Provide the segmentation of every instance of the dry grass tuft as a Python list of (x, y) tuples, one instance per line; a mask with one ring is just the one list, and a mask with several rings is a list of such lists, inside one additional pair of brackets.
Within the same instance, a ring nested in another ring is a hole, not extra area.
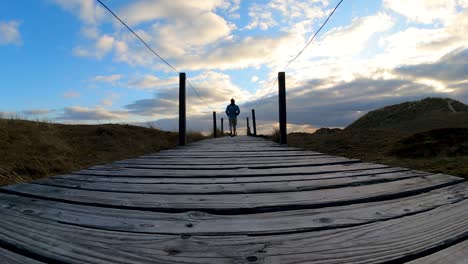
[[(378, 130), (345, 130), (335, 133), (328, 134), (320, 133), (309, 134), (307, 133), (293, 133), (288, 136), (288, 144), (291, 146), (300, 147), (332, 155), (342, 156), (350, 158), (356, 158), (364, 161), (384, 164), (432, 172), (435, 173), (441, 173), (463, 177), (468, 180), (468, 155), (464, 152), (459, 151), (461, 146), (468, 146), (468, 140), (461, 141), (458, 137), (456, 141), (447, 141), (446, 138), (455, 138), (449, 133), (453, 132), (460, 133), (460, 129), (445, 129), (442, 140), (436, 141), (438, 138), (432, 137), (430, 143), (427, 139), (428, 135), (433, 135), (434, 132), (427, 132), (419, 134), (415, 134), (392, 131)], [(437, 153), (437, 155), (427, 155), (427, 153)], [(424, 137), (422, 142), (415, 140)], [(468, 128), (464, 130), (468, 133)]]
[[(52, 175), (66, 173), (97, 165), (150, 153), (158, 152), (164, 149), (172, 148), (177, 145), (178, 137), (177, 133), (160, 131), (156, 129), (127, 125), (108, 124), (102, 125), (67, 125), (12, 119), (0, 119), (0, 185), (5, 185), (34, 180)], [(200, 133), (193, 132), (188, 135), (189, 143), (206, 138)]]

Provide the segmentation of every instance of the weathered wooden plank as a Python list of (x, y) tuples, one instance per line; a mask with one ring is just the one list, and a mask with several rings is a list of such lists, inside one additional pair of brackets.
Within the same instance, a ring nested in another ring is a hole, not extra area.
[(258, 149), (250, 148), (241, 148), (237, 149), (233, 148), (227, 148), (223, 150), (207, 150), (209, 149), (203, 150), (198, 149), (200, 148), (195, 148), (191, 150), (189, 149), (173, 149), (163, 150), (157, 155), (175, 155), (196, 154), (209, 154), (209, 152), (221, 153), (225, 155), (233, 154), (233, 155), (245, 153), (246, 154), (270, 154), (268, 153), (275, 154), (304, 154), (303, 151), (307, 154), (317, 154), (317, 152), (313, 151), (299, 149), (283, 148), (273, 148), (270, 147), (266, 148), (256, 148)]
[(203, 157), (193, 158), (168, 157), (162, 156), (156, 157), (137, 157), (132, 159), (122, 160), (114, 162), (115, 163), (130, 161), (145, 162), (158, 162), (187, 163), (207, 163), (214, 164), (222, 162), (225, 162), (225, 164), (229, 164), (234, 163), (234, 164), (247, 162), (258, 163), (262, 163), (264, 162), (269, 163), (273, 163), (279, 161), (287, 162), (298, 161), (306, 161), (312, 159), (317, 159), (329, 157), (333, 156), (319, 155), (314, 155), (312, 156), (288, 156), (266, 157), (233, 157), (227, 158), (218, 156), (217, 158)]
[(192, 160), (188, 159), (176, 159), (172, 158), (166, 159), (157, 158), (159, 159), (138, 158), (122, 160), (111, 163), (112, 165), (129, 164), (165, 164), (186, 165), (223, 164), (239, 165), (240, 164), (272, 164), (280, 162), (285, 163), (306, 162), (311, 160), (331, 158), (334, 156), (322, 155), (316, 155), (318, 156), (302, 157), (286, 157), (254, 158), (256, 159), (248, 158), (240, 158), (232, 159), (228, 158), (222, 159), (201, 158)]
[(276, 145), (260, 144), (254, 144), (251, 143), (247, 144), (242, 144), (244, 145), (236, 144), (210, 145), (202, 144), (204, 145), (195, 146), (179, 147), (168, 149), (162, 150), (165, 152), (191, 151), (208, 151), (212, 150), (227, 151), (231, 150), (235, 151), (240, 150), (246, 150), (257, 151), (273, 151), (271, 150), (280, 151), (290, 151), (295, 150), (293, 151), (304, 150), (301, 148)]
[(193, 150), (189, 151), (185, 150), (171, 151), (157, 153), (156, 155), (152, 154), (148, 154), (143, 156), (156, 156), (160, 155), (169, 156), (199, 155), (219, 155), (227, 157), (232, 156), (254, 155), (259, 156), (268, 156), (269, 154), (274, 155), (290, 155), (288, 156), (297, 155), (305, 155), (303, 154), (312, 155), (324, 154), (322, 153), (310, 151), (306, 151), (305, 153), (299, 153), (304, 150), (277, 150), (269, 148), (253, 150), (248, 148), (244, 149), (234, 149), (218, 150), (214, 149), (210, 150)]
[(42, 264), (44, 263), (38, 261), (16, 253), (10, 251), (6, 249), (0, 247), (0, 263), (9, 264)]
[(222, 263), (280, 263), (284, 264), (308, 262), (333, 264), (340, 263), (382, 263), (387, 262), (400, 263), (404, 260), (411, 260), (413, 256), (423, 255), (435, 248), (451, 245), (452, 241), (468, 237), (468, 199), (454, 204), (439, 207), (433, 210), (401, 218), (348, 228), (268, 236), (186, 236), (143, 234), (100, 230), (53, 222), (36, 217), (13, 212), (7, 209), (1, 209), (0, 228), (0, 240), (17, 245), (39, 255), (67, 263)]
[(254, 176), (232, 177), (158, 177), (139, 177), (131, 176), (127, 177), (123, 176), (91, 175), (79, 175), (69, 174), (50, 177), (50, 179), (62, 179), (89, 182), (129, 183), (142, 184), (217, 184), (230, 183), (281, 182), (293, 181), (312, 180), (334, 179), (359, 176), (379, 177), (377, 176), (384, 173), (410, 171), (408, 169), (393, 167), (380, 167), (380, 168), (360, 170), (355, 170), (317, 174), (309, 174), (269, 176)]
[(347, 163), (349, 164), (328, 165), (304, 167), (283, 168), (263, 169), (253, 169), (247, 168), (228, 170), (180, 170), (175, 169), (171, 170), (167, 169), (151, 169), (153, 170), (140, 169), (118, 168), (102, 170), (85, 169), (71, 174), (88, 175), (126, 176), (147, 177), (226, 177), (259, 176), (291, 175), (328, 173), (368, 169), (372, 169), (389, 167), (385, 165), (366, 163)]
[(283, 181), (277, 182), (232, 183), (214, 184), (178, 184), (145, 184), (130, 182), (125, 183), (101, 182), (83, 182), (67, 179), (62, 179), (54, 178), (37, 181), (35, 183), (40, 184), (78, 189), (117, 192), (156, 194), (220, 194), (275, 192), (287, 192), (326, 189), (379, 183), (405, 179), (414, 177), (418, 177), (431, 174), (414, 171), (405, 171), (401, 172), (381, 174), (376, 177), (375, 175), (370, 175), (342, 178), (320, 179), (311, 179), (296, 181), (292, 181), (287, 178), (283, 178)]
[(320, 153), (314, 154), (288, 154), (290, 153), (284, 154), (267, 154), (269, 155), (261, 154), (250, 153), (243, 155), (229, 155), (229, 156), (210, 154), (212, 155), (206, 155), (208, 154), (202, 155), (166, 155), (162, 156), (152, 155), (148, 155), (137, 157), (145, 160), (145, 158), (150, 159), (225, 159), (228, 157), (231, 159), (237, 159), (256, 158), (260, 158), (283, 157), (292, 157), (290, 158), (299, 157), (311, 157), (319, 155), (324, 155)]
[[(203, 141), (184, 148), (179, 148), (78, 172), (72, 175), (63, 175), (36, 183), (5, 187), (0, 195), (0, 261), (3, 262), (1, 245), (17, 253), (22, 252), (48, 263), (311, 263), (399, 263), (419, 258), (418, 263), (422, 261), (462, 261), (466, 255), (461, 248), (468, 237), (467, 186), (461, 179), (444, 175), (423, 175), (419, 172), (366, 163), (340, 164), (319, 163), (326, 161), (338, 162), (344, 158), (326, 156), (322, 153), (301, 151), (254, 138), (237, 137)], [(436, 251), (440, 252), (421, 258)]]
[(228, 137), (221, 138), (215, 139), (209, 139), (201, 141), (191, 143), (190, 145), (213, 145), (232, 144), (261, 144), (261, 143), (265, 144), (280, 145), (279, 143), (261, 138), (257, 137), (257, 138), (243, 136), (239, 136), (234, 138)]
[(230, 151), (220, 153), (216, 151), (212, 153), (204, 152), (187, 152), (181, 151), (177, 152), (165, 153), (164, 152), (153, 154), (143, 155), (140, 157), (158, 157), (162, 156), (167, 157), (194, 157), (198, 156), (207, 157), (221, 157), (225, 158), (228, 157), (232, 158), (239, 157), (249, 157), (247, 156), (256, 157), (266, 157), (289, 156), (308, 156), (323, 155), (323, 153), (316, 152), (312, 151), (273, 151), (259, 151), (255, 152), (251, 151), (244, 151), (240, 152)]
[(337, 228), (349, 226), (367, 224), (372, 222), (393, 219), (427, 211), (441, 206), (458, 202), (468, 197), (468, 183), (461, 183), (456, 185), (435, 190), (425, 193), (408, 197), (377, 202), (318, 209), (295, 210), (243, 215), (217, 215), (194, 211), (179, 213), (167, 213), (97, 207), (72, 204), (18, 196), (9, 194), (0, 194), (0, 207), (28, 215), (40, 217), (44, 219), (99, 229), (148, 233), (171, 234), (209, 235), (244, 234), (274, 234), (299, 232)]
[(275, 193), (229, 194), (179, 194), (175, 195), (165, 194), (150, 194), (81, 190), (59, 187), (34, 184), (20, 184), (3, 187), (3, 190), (21, 194), (84, 204), (125, 208), (132, 207), (143, 210), (152, 210), (172, 212), (195, 210), (203, 210), (208, 212), (227, 213), (276, 211), (286, 209), (316, 208), (364, 202), (369, 202), (415, 194), (458, 183), (464, 181), (461, 178), (439, 174), (431, 175), (384, 183), (331, 189), (324, 191), (319, 190)]
[(356, 163), (361, 161), (356, 159), (351, 159), (339, 157), (331, 157), (333, 158), (314, 159), (302, 162), (287, 163), (281, 162), (266, 164), (239, 164), (235, 165), (231, 164), (225, 164), (221, 163), (217, 164), (189, 165), (165, 164), (144, 164), (146, 165), (138, 164), (129, 165), (123, 164), (117, 164), (101, 165), (90, 167), (89, 170), (101, 170), (118, 168), (149, 169), (151, 170), (156, 169), (163, 169), (200, 170), (231, 170), (247, 168), (250, 169), (254, 169), (287, 168), (300, 167), (315, 166), (324, 165), (341, 164)]
[(203, 147), (198, 146), (196, 147), (182, 147), (163, 150), (159, 153), (167, 154), (165, 153), (181, 153), (188, 152), (186, 153), (195, 152), (275, 152), (304, 151), (304, 149), (295, 147), (291, 147), (264, 145), (263, 146), (257, 145), (250, 145), (252, 144), (242, 146), (230, 145), (226, 144), (218, 147), (205, 146)]
[(409, 264), (446, 264), (444, 263), (451, 264), (468, 264), (468, 239), (455, 245), (440, 251), (434, 253), (428, 256), (420, 258), (413, 261), (407, 263)]

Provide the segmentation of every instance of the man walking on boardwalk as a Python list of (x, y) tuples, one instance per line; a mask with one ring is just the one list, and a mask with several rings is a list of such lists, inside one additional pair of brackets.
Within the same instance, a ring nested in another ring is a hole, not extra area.
[(236, 127), (237, 125), (237, 115), (239, 115), (240, 111), (239, 107), (235, 104), (235, 100), (233, 99), (231, 99), (231, 104), (228, 105), (225, 112), (229, 118), (229, 122), (230, 134), (231, 137), (237, 135)]

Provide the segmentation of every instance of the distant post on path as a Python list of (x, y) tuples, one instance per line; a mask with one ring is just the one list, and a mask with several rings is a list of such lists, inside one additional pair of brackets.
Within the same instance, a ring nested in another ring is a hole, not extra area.
[(278, 75), (278, 79), (279, 89), (278, 93), (279, 105), (279, 120), (280, 140), (279, 144), (287, 144), (287, 133), (286, 128), (287, 130), (286, 109), (286, 87), (285, 76), (285, 72), (279, 72)]
[(247, 129), (247, 135), (250, 136), (251, 134), (250, 126), (249, 121), (249, 117), (246, 117)]
[(184, 146), (186, 143), (186, 74), (184, 73), (179, 73), (179, 146)]
[(216, 117), (216, 113), (214, 110), (213, 115), (213, 134), (214, 138), (217, 138), (217, 132)]
[(221, 118), (221, 136), (224, 136), (224, 118)]
[(253, 130), (253, 135), (256, 136), (257, 136), (256, 121), (255, 113), (255, 109), (253, 109), (251, 110), (252, 114), (252, 118)]

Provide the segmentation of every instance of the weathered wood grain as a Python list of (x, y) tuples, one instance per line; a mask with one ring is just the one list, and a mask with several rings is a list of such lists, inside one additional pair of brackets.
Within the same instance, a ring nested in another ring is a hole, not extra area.
[(1, 247), (0, 248), (0, 263), (5, 264), (44, 264), (44, 263), (27, 257), (19, 254), (17, 254)]
[(108, 164), (27, 184), (21, 184), (0, 188), (0, 263), (149, 263), (272, 263), (296, 264), (301, 263), (401, 263), (412, 260), (414, 264), (431, 263), (464, 263), (467, 257), (468, 225), (468, 184), (460, 178), (368, 163), (289, 147), (254, 137), (226, 137), (198, 142), (190, 145)]
[(298, 157), (322, 155), (324, 154), (322, 153), (310, 151), (272, 151), (254, 152), (248, 151), (242, 152), (225, 152), (221, 153), (217, 152), (210, 153), (196, 152), (185, 152), (163, 153), (144, 155), (140, 157), (158, 158), (164, 155), (164, 157), (186, 157), (195, 158), (199, 157), (204, 158), (212, 158), (210, 157), (219, 158), (227, 159), (225, 158), (248, 157)]
[(443, 263), (452, 264), (468, 264), (468, 237), (467, 239), (455, 245), (437, 252), (428, 256), (414, 260), (415, 261), (408, 262), (408, 264), (445, 264)]
[(462, 182), (461, 178), (444, 175), (437, 174), (377, 184), (322, 190), (270, 193), (234, 194), (149, 194), (140, 193), (108, 192), (75, 189), (34, 184), (20, 184), (3, 187), (3, 190), (22, 194), (90, 205), (111, 206), (124, 208), (133, 207), (140, 209), (167, 211), (178, 211), (201, 210), (221, 213), (231, 212), (274, 211), (286, 209), (314, 208), (380, 200), (399, 197)]
[(356, 159), (351, 159), (339, 157), (331, 157), (333, 158), (314, 159), (306, 161), (289, 163), (279, 162), (268, 164), (236, 164), (236, 165), (220, 163), (216, 164), (190, 165), (166, 164), (143, 164), (145, 165), (137, 164), (130, 164), (106, 165), (94, 166), (88, 169), (92, 170), (95, 169), (97, 170), (121, 168), (148, 169), (163, 169), (198, 170), (228, 170), (245, 169), (243, 168), (252, 169), (260, 169), (283, 168), (302, 167), (315, 166), (326, 165), (341, 164), (356, 163), (361, 161)]
[[(255, 152), (253, 153), (260, 152), (288, 152), (292, 151), (296, 152), (301, 151), (306, 151), (300, 148), (279, 146), (251, 146), (253, 145), (237, 146), (225, 145), (221, 147), (192, 147), (176, 148), (163, 150), (159, 153), (163, 155), (174, 153), (188, 153), (195, 152), (193, 153), (208, 152), (214, 152), (218, 153), (231, 152)], [(311, 153), (316, 153), (315, 151)]]
[(201, 158), (192, 160), (190, 159), (169, 159), (159, 158), (155, 159), (145, 158), (140, 158), (128, 159), (114, 162), (109, 164), (117, 166), (119, 165), (134, 164), (139, 164), (154, 165), (163, 164), (170, 165), (168, 164), (181, 165), (206, 165), (221, 164), (228, 165), (261, 164), (274, 164), (279, 162), (284, 163), (292, 163), (313, 161), (317, 160), (322, 159), (332, 158), (334, 156), (324, 155), (315, 155), (317, 156), (303, 157), (279, 157), (257, 158), (254, 159), (250, 158), (237, 158), (213, 159), (209, 158), (203, 159)]
[(468, 184), (462, 183), (453, 186), (441, 188), (425, 193), (404, 198), (368, 203), (317, 209), (294, 210), (255, 214), (233, 215), (217, 215), (194, 211), (179, 213), (168, 213), (97, 207), (72, 204), (32, 198), (0, 193), (0, 208), (6, 208), (12, 211), (55, 221), (99, 229), (148, 233), (172, 234), (210, 235), (243, 234), (270, 234), (299, 232), (346, 227), (347, 226), (367, 224), (373, 222), (397, 218), (427, 211), (441, 206), (458, 202), (468, 197)]
[(384, 165), (367, 163), (349, 163), (345, 164), (329, 165), (303, 167), (282, 168), (262, 169), (254, 169), (248, 168), (225, 170), (203, 170), (161, 169), (154, 169), (150, 170), (144, 169), (139, 169), (121, 168), (117, 167), (113, 168), (109, 168), (105, 170), (89, 169), (74, 172), (71, 174), (86, 175), (121, 176), (152, 177), (232, 177), (255, 176), (273, 176), (280, 175), (284, 176), (288, 175), (309, 174), (318, 174), (369, 169), (384, 168), (389, 166)]
[(95, 175), (81, 175), (72, 174), (60, 175), (49, 178), (52, 179), (62, 179), (89, 182), (129, 183), (142, 184), (212, 184), (235, 183), (253, 183), (257, 182), (261, 183), (268, 182), (283, 182), (309, 180), (313, 180), (334, 179), (361, 176), (378, 177), (378, 175), (393, 172), (399, 172), (410, 171), (408, 169), (393, 167), (381, 167), (373, 169), (356, 170), (337, 172), (329, 172), (313, 174), (308, 174), (268, 176), (253, 176), (231, 177), (201, 177), (153, 177), (123, 176)]
[(67, 179), (60, 179), (56, 178), (40, 180), (34, 183), (40, 184), (78, 189), (117, 192), (156, 194), (194, 194), (217, 194), (240, 193), (282, 192), (303, 191), (336, 188), (372, 184), (399, 180), (427, 175), (430, 173), (410, 171), (404, 171), (402, 172), (395, 172), (376, 175), (370, 175), (351, 177), (322, 179), (312, 178), (301, 180), (291, 181), (291, 179), (283, 179), (279, 182), (274, 182), (268, 181), (264, 182), (240, 183), (223, 183), (215, 184), (211, 183), (205, 184), (201, 183), (187, 184), (180, 183), (166, 184), (157, 183), (153, 184), (146, 184), (130, 182), (123, 183), (107, 182), (83, 182)]
[[(296, 159), (301, 160), (305, 160), (317, 158), (330, 157), (337, 157), (333, 156), (324, 154), (316, 154), (312, 155), (294, 155), (286, 156), (288, 155), (282, 156), (256, 156), (254, 160), (259, 161), (284, 160), (294, 160)], [(177, 161), (174, 157), (163, 155), (154, 155), (150, 156), (146, 155), (147, 156), (139, 156), (127, 160), (137, 160), (150, 161), (148, 160), (159, 161), (164, 160), (176, 162)], [(228, 160), (241, 161), (247, 161), (252, 160), (248, 157), (240, 156), (231, 157), (227, 157), (222, 155), (216, 156), (220, 159), (213, 159), (216, 161), (221, 160), (230, 161)], [(193, 160), (189, 160), (187, 161), (196, 162), (203, 161), (203, 158), (199, 159)], [(205, 160), (209, 160), (211, 158), (204, 158)]]
[(468, 199), (454, 204), (439, 207), (433, 210), (406, 217), (354, 227), (329, 230), (267, 236), (184, 236), (143, 234), (100, 230), (52, 222), (33, 216), (29, 216), (1, 208), (0, 229), (0, 239), (51, 259), (68, 263), (253, 263), (364, 263), (382, 263), (392, 261), (396, 263), (400, 260), (407, 260), (414, 256), (423, 255), (435, 248), (449, 246), (454, 239), (462, 239), (468, 237)]

